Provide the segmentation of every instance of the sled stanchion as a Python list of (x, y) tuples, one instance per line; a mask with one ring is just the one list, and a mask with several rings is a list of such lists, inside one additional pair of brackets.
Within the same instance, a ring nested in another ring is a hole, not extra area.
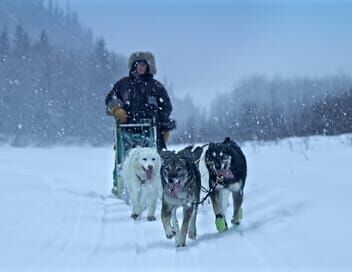
[[(157, 129), (155, 125), (154, 124), (153, 129), (154, 142), (154, 146), (158, 147), (157, 146)], [(155, 124), (155, 120), (153, 121), (154, 123)]]

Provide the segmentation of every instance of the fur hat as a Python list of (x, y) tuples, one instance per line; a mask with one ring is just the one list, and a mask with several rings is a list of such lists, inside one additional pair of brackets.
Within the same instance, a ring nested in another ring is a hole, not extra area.
[(134, 54), (133, 52), (129, 58), (129, 62), (128, 67), (130, 71), (135, 61), (140, 60), (144, 60), (148, 63), (149, 67), (149, 73), (153, 75), (157, 74), (156, 73), (156, 68), (155, 59), (152, 53), (148, 52), (135, 52)]

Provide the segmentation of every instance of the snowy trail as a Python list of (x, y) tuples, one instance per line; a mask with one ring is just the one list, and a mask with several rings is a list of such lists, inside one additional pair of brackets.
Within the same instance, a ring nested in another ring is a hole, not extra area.
[[(350, 232), (352, 221), (349, 215), (352, 170), (348, 163), (352, 160), (352, 135), (328, 138), (292, 139), (273, 144), (260, 145), (246, 144), (243, 148), (248, 160), (249, 171), (244, 202), (244, 220), (240, 226), (232, 227), (228, 232), (220, 234), (216, 232), (212, 210), (208, 204), (200, 207), (197, 222), (197, 240), (188, 242), (188, 247), (181, 249), (175, 249), (174, 240), (165, 239), (160, 217), (160, 202), (157, 209), (157, 221), (148, 222), (145, 213), (140, 220), (134, 221), (130, 218), (130, 207), (110, 194), (110, 183), (113, 154), (110, 148), (75, 147), (43, 149), (33, 148), (19, 149), (0, 146), (0, 271), (213, 271), (251, 271), (291, 271), (352, 270), (352, 262), (349, 255), (352, 250), (352, 239)], [(228, 222), (231, 215), (231, 208), (228, 209)]]

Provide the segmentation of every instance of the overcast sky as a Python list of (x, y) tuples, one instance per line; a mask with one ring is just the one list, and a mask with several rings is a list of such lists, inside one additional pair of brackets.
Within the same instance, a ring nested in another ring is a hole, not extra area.
[[(82, 22), (93, 29), (95, 35), (104, 37), (110, 50), (127, 55), (136, 50), (150, 50), (156, 55), (158, 72), (156, 78), (162, 80), (166, 77), (173, 85), (174, 91), (182, 96), (189, 93), (202, 104), (207, 105), (207, 101), (218, 92), (230, 91), (236, 82), (242, 78), (254, 74), (263, 74), (269, 76), (280, 75), (286, 77), (307, 75), (318, 76), (342, 71), (346, 73), (352, 73), (352, 1), (268, 1), (262, 0), (254, 1), (194, 0), (188, 1), (94, 0), (70, 0), (71, 8), (77, 11)], [(65, 5), (68, 0), (57, 0)]]

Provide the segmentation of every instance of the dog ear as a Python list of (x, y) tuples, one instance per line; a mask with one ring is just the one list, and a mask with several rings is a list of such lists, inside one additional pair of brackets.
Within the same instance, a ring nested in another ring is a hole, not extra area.
[(161, 151), (160, 155), (162, 159), (162, 160), (166, 160), (170, 158), (174, 155), (175, 155), (175, 151), (172, 151), (164, 150), (162, 151)]
[(228, 145), (229, 143), (230, 145), (231, 141), (230, 137), (226, 137), (223, 143)]
[(202, 154), (203, 150), (202, 147), (198, 146), (193, 152), (193, 161), (201, 160), (200, 159), (200, 158)]
[(182, 159), (185, 161), (187, 172), (190, 173), (192, 172), (192, 162), (191, 160), (184, 157)]
[(216, 144), (214, 143), (209, 143), (208, 148), (205, 154), (206, 158), (208, 156), (210, 156), (210, 154), (215, 148)]
[(140, 151), (141, 148), (139, 147), (137, 147), (131, 150), (131, 152), (130, 157), (131, 155), (130, 161), (131, 159), (131, 163), (135, 168), (136, 170), (138, 167), (138, 163)]

